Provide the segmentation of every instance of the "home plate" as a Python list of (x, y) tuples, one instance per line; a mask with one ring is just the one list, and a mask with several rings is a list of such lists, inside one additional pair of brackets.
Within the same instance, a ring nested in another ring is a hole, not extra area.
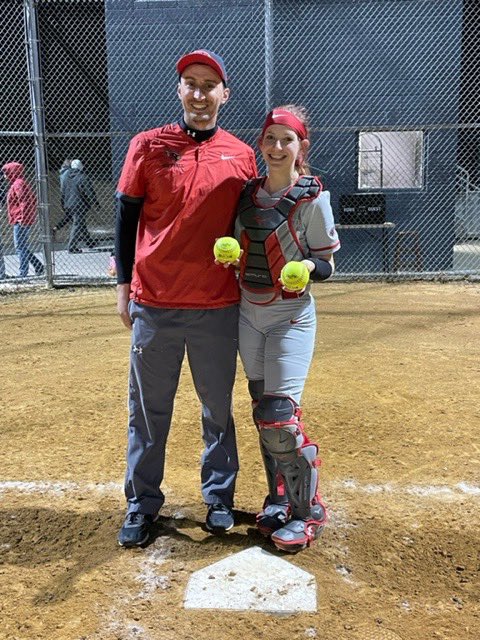
[(292, 613), (300, 611), (317, 611), (316, 582), (315, 577), (292, 564), (258, 547), (252, 547), (213, 564), (192, 574), (185, 593), (184, 607), (192, 609), (227, 609), (240, 611), (247, 610), (265, 611), (275, 613)]

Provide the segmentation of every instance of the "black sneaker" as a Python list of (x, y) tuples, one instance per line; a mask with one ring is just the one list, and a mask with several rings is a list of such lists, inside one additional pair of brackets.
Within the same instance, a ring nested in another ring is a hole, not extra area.
[(132, 512), (127, 514), (122, 527), (117, 537), (119, 545), (126, 547), (140, 546), (148, 540), (151, 528), (154, 522), (158, 519), (158, 515), (154, 516), (149, 514), (144, 514), (136, 512)]
[(229, 507), (220, 503), (217, 503), (209, 505), (206, 520), (206, 528), (210, 531), (216, 533), (221, 533), (231, 530), (234, 524), (234, 519), (232, 511)]

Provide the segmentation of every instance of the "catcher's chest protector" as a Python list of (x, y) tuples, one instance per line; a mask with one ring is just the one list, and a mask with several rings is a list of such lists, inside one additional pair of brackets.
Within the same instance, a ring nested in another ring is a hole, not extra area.
[(273, 291), (279, 287), (277, 283), (282, 268), (288, 261), (301, 259), (305, 256), (292, 223), (293, 213), (300, 203), (315, 199), (322, 192), (322, 184), (316, 176), (301, 176), (297, 181), (280, 199), (274, 207), (262, 208), (257, 204), (255, 196), (263, 178), (251, 180), (247, 183), (239, 201), (238, 209), (242, 232), (241, 242), (244, 252), (241, 262), (240, 276), (243, 288), (264, 292)]

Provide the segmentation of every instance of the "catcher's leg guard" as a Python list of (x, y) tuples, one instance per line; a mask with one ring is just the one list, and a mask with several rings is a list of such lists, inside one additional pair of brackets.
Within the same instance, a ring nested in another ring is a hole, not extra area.
[[(264, 536), (269, 536), (275, 531), (285, 525), (288, 519), (290, 510), (284, 484), (283, 478), (280, 474), (276, 460), (270, 453), (260, 438), (260, 448), (263, 460), (268, 487), (269, 492), (264, 501), (263, 507), (256, 517), (256, 523), (259, 530)], [(253, 381), (249, 381), (249, 391), (252, 398), (253, 417), (257, 429), (260, 433), (260, 428), (256, 418), (256, 409), (260, 400), (263, 396), (264, 384), (264, 380), (257, 380)]]
[(279, 472), (284, 480), (286, 491), (291, 510), (291, 522), (272, 533), (272, 540), (278, 548), (289, 551), (297, 551), (304, 548), (317, 538), (326, 521), (326, 511), (317, 492), (318, 482), (317, 468), (321, 464), (317, 457), (318, 449), (317, 445), (309, 441), (304, 431), (300, 410), (291, 398), (276, 396), (263, 396), (254, 411), (263, 447), (275, 461)]

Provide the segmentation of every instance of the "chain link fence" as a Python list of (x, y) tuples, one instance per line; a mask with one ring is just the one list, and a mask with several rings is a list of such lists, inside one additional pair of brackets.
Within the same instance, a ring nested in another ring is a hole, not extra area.
[[(113, 245), (116, 184), (129, 139), (139, 131), (179, 119), (182, 108), (176, 94), (175, 62), (184, 52), (202, 47), (218, 51), (226, 61), (233, 95), (221, 113), (220, 124), (254, 146), (266, 112), (273, 106), (289, 103), (303, 104), (311, 115), (311, 166), (329, 188), (343, 250), (336, 254), (337, 278), (474, 277), (480, 275), (480, 207), (479, 42), (476, 32), (480, 11), (476, 0), (93, 0), (12, 0), (0, 4), (1, 89), (0, 94), (0, 163), (21, 163), (26, 181), (36, 192), (36, 216), (25, 237), (7, 214), (8, 181), (4, 180), (0, 190), (0, 292), (32, 285), (114, 282), (107, 270)], [(66, 163), (85, 197), (81, 208), (73, 212), (65, 207), (62, 168)]]

